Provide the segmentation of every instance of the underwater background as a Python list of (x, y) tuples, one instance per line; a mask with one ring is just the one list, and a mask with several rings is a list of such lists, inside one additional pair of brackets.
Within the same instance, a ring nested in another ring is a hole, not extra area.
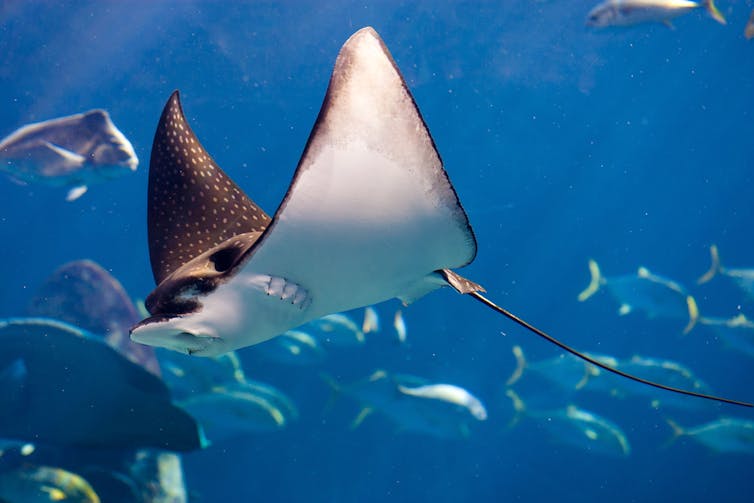
[[(754, 106), (753, 44), (742, 36), (753, 3), (737, 0), (719, 2), (729, 25), (717, 25), (701, 8), (676, 20), (672, 29), (660, 24), (597, 31), (583, 26), (590, 1), (406, 2), (10, 2), (0, 3), (0, 137), (25, 124), (103, 107), (133, 145), (140, 160), (138, 172), (90, 188), (78, 201), (66, 202), (64, 189), (20, 184), (0, 176), (0, 316), (20, 316), (38, 286), (62, 263), (86, 257), (110, 270), (134, 299), (143, 299), (153, 288), (146, 237), (146, 186), (151, 142), (162, 107), (172, 91), (180, 88), (186, 118), (207, 150), (236, 183), (271, 215), (283, 197), (318, 112), (339, 47), (356, 29), (372, 25), (385, 41), (409, 85), (472, 224), (479, 246), (476, 260), (460, 273), (484, 285), (491, 299), (576, 348), (623, 358), (638, 354), (682, 362), (722, 396), (754, 401), (754, 359), (726, 346), (704, 325), (683, 336), (683, 322), (617, 314), (618, 305), (605, 291), (582, 303), (576, 297), (589, 283), (588, 259), (596, 259), (606, 277), (633, 274), (640, 265), (687, 286), (705, 316), (754, 315), (754, 303), (720, 278), (700, 286), (695, 282), (709, 267), (709, 245), (716, 244), (725, 265), (754, 268), (753, 198)], [(375, 333), (362, 347), (336, 349), (318, 366), (281, 365), (257, 358), (250, 348), (238, 351), (248, 376), (276, 385), (295, 401), (301, 416), (282, 431), (244, 435), (183, 456), (186, 485), (195, 501), (596, 501), (754, 501), (754, 445), (748, 454), (717, 453), (684, 436), (675, 440), (666, 418), (688, 427), (726, 416), (754, 419), (750, 409), (721, 405), (673, 413), (651, 407), (646, 399), (586, 393), (573, 397), (549, 385), (526, 390), (557, 407), (573, 402), (618, 424), (632, 445), (630, 456), (612, 456), (558, 442), (535, 420), (510, 424), (515, 414), (504, 385), (516, 366), (511, 347), (520, 344), (531, 362), (557, 356), (559, 350), (448, 288), (402, 308), (397, 299), (377, 306), (385, 333), (400, 307), (409, 331), (404, 345)], [(462, 386), (484, 401), (489, 417), (464, 438), (447, 439), (403, 431), (378, 414), (351, 428), (360, 406), (346, 397), (335, 397), (321, 373), (347, 384), (380, 368)]]

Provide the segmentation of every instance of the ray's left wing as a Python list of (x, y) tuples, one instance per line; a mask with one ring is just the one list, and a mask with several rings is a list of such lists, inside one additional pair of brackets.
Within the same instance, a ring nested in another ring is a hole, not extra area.
[(466, 265), (476, 256), (476, 242), (467, 217), (448, 178), (429, 132), (395, 63), (378, 34), (372, 28), (364, 28), (349, 38), (339, 53), (322, 107), (290, 186), (269, 227), (250, 251), (249, 267), (258, 272), (286, 278), (302, 285), (312, 293), (312, 314), (345, 310), (398, 296), (417, 287), (417, 283), (438, 270)]

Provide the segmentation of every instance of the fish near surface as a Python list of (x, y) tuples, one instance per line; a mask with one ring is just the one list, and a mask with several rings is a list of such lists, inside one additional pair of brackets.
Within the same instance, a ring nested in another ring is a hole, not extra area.
[(100, 339), (93, 337), (66, 323), (40, 318), (0, 319), (0, 374), (2, 378), (0, 384), (0, 437), (48, 443), (54, 445), (88, 448), (125, 448), (152, 447), (177, 451), (188, 451), (201, 448), (203, 444), (201, 430), (190, 416), (171, 403), (168, 390), (160, 379), (127, 359)]
[(92, 110), (88, 112), (49, 120), (24, 126), (0, 141), (0, 171), (4, 171), (14, 180), (25, 183), (37, 183), (55, 186), (65, 186), (70, 188), (66, 199), (71, 202), (87, 191), (88, 185), (116, 178), (137, 169), (138, 159), (130, 142), (112, 122), (107, 112), (103, 110)]
[(715, 5), (713, 0), (705, 0), (698, 2), (687, 0), (606, 0), (593, 8), (588, 14), (586, 24), (593, 27), (628, 26), (646, 23), (659, 23), (669, 24), (671, 20), (698, 8), (705, 8), (713, 19), (722, 24), (726, 24), (725, 18)]
[(407, 304), (443, 286), (453, 287), (566, 351), (613, 372), (630, 377), (586, 357), (480, 295), (485, 289), (450, 270), (470, 264), (476, 256), (476, 241), (467, 216), (448, 177), (428, 129), (396, 65), (378, 34), (367, 26), (346, 40), (337, 58), (323, 104), (284, 199), (272, 218), (248, 198), (211, 158), (187, 123), (176, 90), (165, 105), (155, 134), (150, 163), (148, 198), (148, 225), (150, 260), (156, 287), (145, 302), (150, 315), (132, 328), (130, 337), (135, 341), (200, 356), (210, 356), (257, 344), (316, 318), (397, 298)]

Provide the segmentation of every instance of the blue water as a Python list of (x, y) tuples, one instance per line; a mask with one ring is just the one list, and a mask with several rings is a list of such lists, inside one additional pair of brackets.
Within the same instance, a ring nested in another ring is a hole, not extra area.
[[(0, 137), (27, 123), (103, 107), (135, 147), (142, 164), (136, 174), (94, 187), (78, 201), (66, 204), (63, 190), (34, 185), (20, 186), (0, 176), (0, 316), (18, 316), (43, 278), (64, 262), (89, 257), (113, 272), (133, 297), (144, 298), (154, 286), (149, 266), (146, 233), (146, 184), (151, 141), (163, 104), (174, 89), (180, 89), (187, 118), (205, 147), (234, 180), (270, 214), (282, 199), (319, 108), (339, 46), (357, 29), (370, 24), (381, 34), (408, 82), (474, 228), (479, 245), (476, 261), (461, 272), (486, 286), (489, 297), (577, 348), (626, 357), (636, 353), (674, 359), (690, 367), (720, 394), (754, 401), (752, 359), (724, 348), (703, 326), (682, 337), (678, 324), (616, 314), (617, 305), (604, 293), (582, 304), (575, 297), (588, 283), (587, 259), (596, 258), (607, 276), (631, 273), (641, 265), (690, 287), (704, 314), (721, 317), (754, 310), (740, 294), (717, 283), (697, 288), (694, 280), (709, 267), (708, 246), (716, 242), (727, 265), (754, 267), (752, 144), (754, 140), (754, 44), (742, 37), (751, 2), (720, 1), (730, 24), (721, 27), (699, 10), (677, 20), (673, 30), (661, 25), (595, 32), (582, 24), (591, 3), (572, 0), (468, 3), (420, 2), (253, 2), (8, 2), (0, 4)], [(467, 298), (442, 290), (403, 310), (409, 332), (406, 348), (371, 340), (364, 348), (340, 351), (319, 368), (293, 368), (262, 362), (241, 351), (249, 376), (278, 385), (298, 403), (302, 417), (285, 431), (236, 439), (184, 457), (186, 484), (199, 501), (617, 501), (754, 501), (754, 456), (713, 453), (688, 438), (663, 446), (672, 434), (662, 415), (642, 401), (587, 394), (577, 402), (622, 426), (634, 449), (628, 459), (606, 457), (553, 442), (535, 422), (506, 427), (512, 414), (503, 383), (514, 367), (511, 346), (521, 344), (532, 361), (556, 355), (558, 351)], [(490, 417), (465, 440), (448, 440), (401, 432), (385, 420), (374, 416), (353, 432), (348, 427), (359, 408), (345, 398), (328, 407), (329, 390), (317, 375), (322, 369), (349, 381), (380, 367), (465, 386), (486, 402)], [(749, 411), (724, 405), (709, 413), (674, 416), (682, 424), (697, 424), (725, 414), (753, 419)], [(399, 303), (394, 301), (378, 307), (386, 326)]]

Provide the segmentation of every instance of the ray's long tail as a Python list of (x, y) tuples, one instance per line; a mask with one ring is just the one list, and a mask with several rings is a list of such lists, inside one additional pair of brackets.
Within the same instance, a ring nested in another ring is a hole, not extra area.
[(736, 400), (704, 394), (673, 387), (650, 381), (634, 375), (624, 372), (576, 350), (532, 325), (486, 298), (477, 291), (471, 291), (466, 293), (483, 304), (551, 343), (581, 359), (597, 367), (631, 380), (660, 389), (690, 396), (736, 405), (748, 407), (754, 407), (753, 404)]

